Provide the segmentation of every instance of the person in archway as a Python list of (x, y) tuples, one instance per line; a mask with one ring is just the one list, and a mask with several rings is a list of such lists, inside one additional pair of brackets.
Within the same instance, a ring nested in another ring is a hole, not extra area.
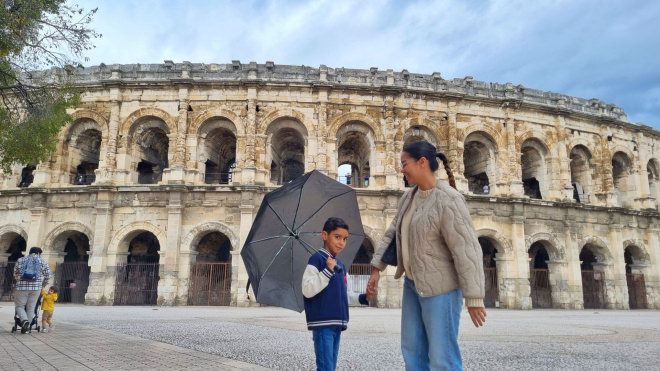
[[(462, 370), (462, 362), (458, 341), (459, 320), (464, 298), (471, 318), (476, 328), (484, 325), (486, 314), (483, 301), (485, 293), (482, 251), (464, 197), (456, 190), (453, 174), (444, 155), (436, 152), (436, 147), (425, 141), (413, 143), (405, 147), (401, 155), (402, 173), (412, 186), (400, 199), (396, 216), (379, 244), (371, 263), (373, 267), (367, 290), (368, 295), (375, 295), (381, 271), (387, 267), (381, 259), (392, 239), (396, 238), (397, 271), (394, 278), (398, 279), (405, 274), (402, 307), (401, 334), (401, 348), (407, 370)], [(451, 185), (437, 179), (435, 173), (439, 166), (437, 158), (442, 160)]]
[(32, 247), (29, 252), (28, 256), (22, 257), (18, 260), (14, 268), (14, 276), (16, 277), (15, 296), (15, 309), (21, 321), (21, 332), (26, 333), (35, 314), (34, 309), (38, 300), (42, 288), (47, 285), (50, 277), (50, 269), (48, 263), (41, 257), (42, 249), (38, 247)]

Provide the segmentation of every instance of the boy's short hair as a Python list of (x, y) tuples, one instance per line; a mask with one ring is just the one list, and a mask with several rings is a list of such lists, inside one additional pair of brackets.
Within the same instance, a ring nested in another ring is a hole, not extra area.
[(56, 286), (52, 286), (48, 289), (51, 290), (53, 290), (54, 293), (57, 293), (58, 292), (58, 288)]
[(43, 251), (42, 250), (40, 247), (31, 247), (30, 251), (29, 249), (29, 254), (42, 254)]
[(340, 228), (344, 229), (349, 230), (349, 228), (347, 224), (343, 219), (336, 217), (331, 217), (326, 220), (322, 230), (328, 233)]

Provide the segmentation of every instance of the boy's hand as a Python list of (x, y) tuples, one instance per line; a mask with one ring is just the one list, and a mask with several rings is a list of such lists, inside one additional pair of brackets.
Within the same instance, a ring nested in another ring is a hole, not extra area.
[(326, 261), (326, 264), (330, 271), (334, 271), (334, 269), (337, 264), (336, 260), (334, 258), (330, 257), (328, 257)]

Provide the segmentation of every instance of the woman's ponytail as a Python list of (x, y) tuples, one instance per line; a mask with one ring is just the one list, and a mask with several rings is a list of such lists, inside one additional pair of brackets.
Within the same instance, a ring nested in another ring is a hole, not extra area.
[(456, 189), (456, 185), (454, 176), (452, 171), (449, 165), (449, 161), (445, 155), (441, 153), (437, 153), (436, 156), (441, 160), (443, 164), (448, 177), (449, 184), (455, 189)]

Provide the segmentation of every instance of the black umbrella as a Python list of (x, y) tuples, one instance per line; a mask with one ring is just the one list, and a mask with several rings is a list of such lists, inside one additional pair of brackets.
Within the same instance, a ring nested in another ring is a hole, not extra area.
[(257, 302), (287, 308), (301, 312), (304, 308), (302, 289), (302, 277), (310, 256), (323, 246), (321, 231), (326, 220), (330, 217), (341, 217), (349, 226), (349, 236), (345, 249), (337, 256), (346, 266), (350, 266), (365, 237), (355, 193), (353, 189), (330, 178), (314, 170), (267, 194), (263, 200), (242, 250), (241, 254), (249, 275), (249, 282), (253, 287)]

